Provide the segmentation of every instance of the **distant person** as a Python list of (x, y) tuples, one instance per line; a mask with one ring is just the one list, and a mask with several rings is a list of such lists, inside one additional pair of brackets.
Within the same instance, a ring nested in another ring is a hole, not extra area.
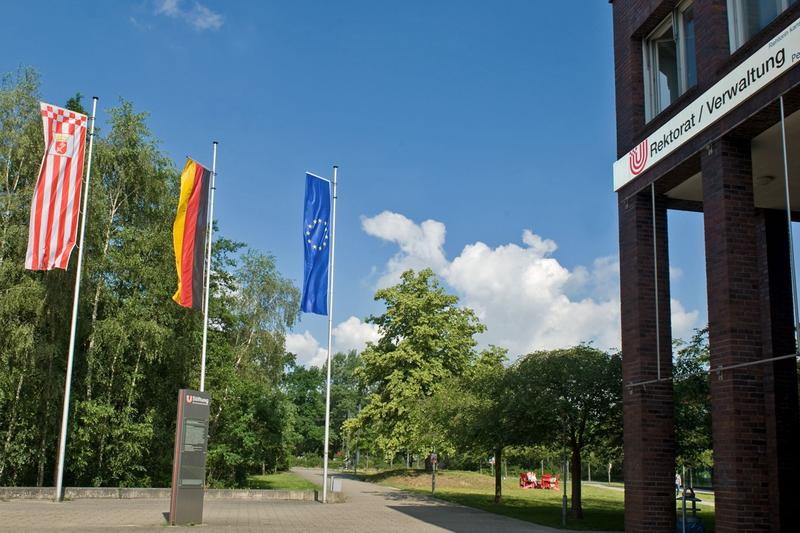
[(680, 474), (676, 472), (675, 481), (675, 488), (676, 494), (680, 494), (682, 484), (682, 480)]

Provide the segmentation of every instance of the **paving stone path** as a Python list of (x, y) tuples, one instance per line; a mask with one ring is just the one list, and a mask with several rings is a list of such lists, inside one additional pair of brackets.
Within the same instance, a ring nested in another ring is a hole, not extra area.
[[(551, 533), (557, 530), (389, 488), (344, 478), (343, 491), (347, 497), (346, 503), (324, 505), (314, 502), (290, 501), (205, 500), (204, 525), (188, 528), (168, 528), (161, 514), (168, 509), (169, 499), (90, 500), (84, 499), (61, 503), (35, 500), (20, 500), (0, 501), (0, 532), (53, 532), (152, 531), (243, 532), (383, 533), (396, 532), (465, 532)], [(318, 483), (321, 479), (321, 472), (297, 469), (298, 475)]]

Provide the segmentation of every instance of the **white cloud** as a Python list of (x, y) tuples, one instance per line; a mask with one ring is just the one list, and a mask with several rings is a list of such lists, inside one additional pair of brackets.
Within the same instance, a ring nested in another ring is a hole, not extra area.
[(293, 333), (286, 335), (286, 351), (297, 355), (297, 363), (306, 366), (321, 366), (325, 362), (327, 355), (327, 351), (321, 347), (319, 343), (310, 332), (306, 331), (301, 334)]
[[(368, 342), (376, 342), (379, 338), (378, 326), (363, 322), (355, 316), (351, 317), (335, 326), (332, 331), (334, 352), (346, 352), (351, 350), (362, 351)], [(286, 336), (286, 351), (296, 355), (298, 364), (306, 366), (322, 366), (327, 358), (327, 349), (308, 331), (301, 333), (292, 333)]]
[(400, 274), (409, 269), (417, 270), (429, 266), (435, 269), (441, 269), (447, 266), (447, 261), (443, 248), (445, 240), (445, 225), (439, 221), (427, 220), (418, 225), (401, 214), (385, 211), (371, 218), (361, 217), (362, 229), (368, 234), (399, 245), (400, 251), (390, 259), (386, 272), (379, 280), (378, 285), (383, 287), (393, 285), (399, 281)]
[(157, 0), (155, 13), (161, 15), (183, 20), (195, 29), (199, 31), (208, 30), (217, 30), (222, 27), (224, 21), (223, 17), (206, 6), (198, 2), (193, 2), (191, 6), (184, 9), (182, 0)]
[[(579, 266), (571, 270), (563, 266), (553, 255), (558, 248), (554, 241), (542, 237), (527, 229), (522, 232), (522, 244), (510, 243), (493, 248), (482, 242), (466, 245), (458, 256), (449, 262), (444, 252), (445, 225), (432, 219), (418, 224), (400, 214), (384, 212), (374, 217), (362, 217), (362, 227), (366, 233), (397, 244), (400, 249), (389, 261), (378, 285), (383, 286), (398, 279), (400, 273), (407, 268), (431, 267), (457, 294), (464, 305), (474, 309), (488, 329), (480, 338), (481, 345), (495, 344), (509, 348), (511, 354), (522, 354), (533, 350), (563, 347), (591, 341), (600, 348), (612, 349), (620, 347), (619, 263), (616, 257), (602, 257), (594, 260), (590, 267)], [(695, 327), (699, 313), (695, 311), (687, 312), (677, 300), (673, 300), (673, 322), (676, 332), (683, 334)]]
[(671, 297), (671, 321), (673, 337), (686, 340), (690, 340), (694, 330), (700, 326), (698, 321), (699, 317), (699, 310), (687, 311), (679, 300)]
[(156, 14), (163, 14), (169, 16), (178, 16), (180, 13), (179, 4), (179, 0), (161, 0), (157, 3), (156, 10)]
[(367, 342), (377, 342), (380, 337), (377, 325), (366, 323), (354, 316), (353, 315), (333, 328), (334, 346), (336, 351), (345, 352), (352, 350), (361, 351), (365, 348)]
[(152, 30), (152, 25), (146, 23), (141, 21), (134, 16), (130, 16), (129, 21), (133, 27), (140, 31), (146, 32)]
[(211, 29), (216, 30), (220, 28), (223, 23), (223, 19), (221, 15), (198, 3), (195, 3), (193, 8), (189, 13), (189, 19), (192, 26), (199, 30)]

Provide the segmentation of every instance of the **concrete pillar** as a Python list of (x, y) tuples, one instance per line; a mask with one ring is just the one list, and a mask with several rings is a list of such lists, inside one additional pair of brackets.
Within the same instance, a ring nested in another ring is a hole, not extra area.
[(708, 301), (710, 355), (712, 372), (711, 380), (716, 532), (761, 532), (770, 530), (769, 484), (776, 481), (769, 477), (767, 454), (767, 430), (764, 387), (765, 365), (757, 365), (716, 373), (713, 368), (751, 362), (763, 358), (760, 279), (757, 232), (757, 212), (754, 208), (750, 142), (724, 137), (701, 152)]
[[(627, 387), (631, 383), (657, 379), (656, 334), (656, 309), (653, 234), (653, 215), (649, 190), (629, 198), (619, 196), (620, 242), (621, 310), (624, 394), (624, 459), (626, 531), (651, 533), (661, 531), (675, 531), (674, 465), (675, 453), (673, 399), (673, 388), (670, 380), (643, 386)], [(657, 240), (659, 305), (659, 339), (661, 354), (661, 377), (666, 378), (671, 375), (671, 340), (667, 210), (659, 198), (655, 214)]]

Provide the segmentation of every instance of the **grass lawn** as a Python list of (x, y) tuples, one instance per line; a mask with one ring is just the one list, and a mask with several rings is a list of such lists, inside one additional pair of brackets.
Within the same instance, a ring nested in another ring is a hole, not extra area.
[[(535, 523), (560, 528), (561, 520), (562, 490), (519, 489), (517, 478), (507, 478), (503, 484), (503, 502), (498, 505), (493, 504), (494, 488), (494, 477), (473, 472), (457, 471), (440, 471), (437, 475), (436, 497), (445, 500)], [(620, 531), (624, 529), (623, 490), (594, 485), (582, 484), (583, 521), (567, 517), (567, 529)], [(430, 494), (431, 484), (431, 474), (418, 470), (396, 470), (361, 476), (363, 480), (423, 494)], [(713, 532), (713, 508), (701, 503), (699, 507), (707, 532)], [(569, 484), (566, 496), (571, 497)], [(698, 495), (706, 501), (705, 495)]]
[(321, 490), (321, 487), (306, 480), (291, 472), (280, 472), (275, 474), (261, 475), (253, 475), (248, 477), (248, 488), (255, 489), (284, 490)]

